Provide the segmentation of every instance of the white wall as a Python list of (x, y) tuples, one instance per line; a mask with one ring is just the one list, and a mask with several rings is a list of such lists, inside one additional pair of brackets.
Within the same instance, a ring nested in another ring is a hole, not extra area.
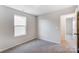
[[(0, 52), (4, 50), (12, 47), (22, 43), (25, 42), (26, 42), (35, 38), (37, 38), (36, 35), (37, 35), (36, 32), (36, 20), (35, 16), (27, 14), (23, 12), (13, 9), (3, 6), (0, 6)], [(19, 37), (14, 37), (14, 25), (13, 27), (14, 23), (14, 14), (16, 14), (23, 15), (27, 17), (27, 35)]]
[(60, 36), (61, 38), (60, 33), (60, 17), (61, 15), (71, 13), (75, 11), (76, 6), (70, 8), (68, 8), (61, 10), (53, 12), (39, 16), (38, 19), (38, 38), (44, 40), (57, 43), (60, 43)]

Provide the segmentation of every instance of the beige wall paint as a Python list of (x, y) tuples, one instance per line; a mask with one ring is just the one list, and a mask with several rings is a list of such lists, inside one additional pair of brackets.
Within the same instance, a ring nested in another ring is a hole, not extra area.
[[(42, 15), (38, 17), (38, 37), (41, 39), (46, 40), (51, 42), (60, 43), (61, 43), (61, 36), (60, 32), (61, 34), (60, 29), (60, 16), (66, 14), (73, 13), (75, 10), (76, 6), (74, 6), (69, 8), (68, 8), (57, 11), (46, 14)], [(62, 38), (64, 37), (63, 35)], [(62, 25), (63, 25), (63, 24), (62, 23)]]
[[(37, 38), (36, 29), (36, 20), (35, 16), (27, 14), (23, 12), (13, 9), (3, 6), (0, 6), (0, 52), (4, 50), (15, 46), (24, 42), (26, 42), (35, 38)], [(14, 23), (14, 14), (16, 14), (23, 15), (27, 17), (27, 31), (26, 29), (27, 33), (25, 36), (15, 37), (14, 36), (14, 25), (13, 27)]]

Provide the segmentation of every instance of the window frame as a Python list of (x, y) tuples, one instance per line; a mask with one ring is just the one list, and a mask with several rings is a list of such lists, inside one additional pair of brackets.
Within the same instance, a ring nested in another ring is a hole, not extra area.
[[(27, 29), (26, 31), (27, 27), (27, 17), (23, 15), (15, 14), (14, 15), (14, 37), (18, 37), (25, 36), (27, 33)], [(25, 25), (15, 25), (15, 15), (17, 17), (18, 16), (22, 18), (23, 17), (25, 17)], [(20, 33), (18, 36), (16, 33), (16, 28), (19, 27), (24, 27), (25, 33), (21, 33), (23, 34)]]

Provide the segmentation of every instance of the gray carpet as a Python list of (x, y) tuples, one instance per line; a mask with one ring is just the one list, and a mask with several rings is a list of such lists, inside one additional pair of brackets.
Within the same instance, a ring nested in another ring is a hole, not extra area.
[(46, 41), (38, 39), (36, 39), (27, 43), (25, 43), (23, 44), (8, 50), (7, 50), (2, 53), (65, 53), (69, 52), (69, 53), (73, 51), (67, 51), (62, 48), (59, 44), (53, 43)]

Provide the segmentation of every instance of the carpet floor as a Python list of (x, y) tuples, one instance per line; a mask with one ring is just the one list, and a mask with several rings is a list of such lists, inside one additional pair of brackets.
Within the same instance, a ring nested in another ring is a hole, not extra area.
[(46, 41), (38, 39), (35, 39), (35, 40), (25, 43), (21, 45), (19, 45), (13, 48), (7, 50), (2, 53), (73, 53), (75, 51), (69, 51), (65, 50), (58, 44)]

